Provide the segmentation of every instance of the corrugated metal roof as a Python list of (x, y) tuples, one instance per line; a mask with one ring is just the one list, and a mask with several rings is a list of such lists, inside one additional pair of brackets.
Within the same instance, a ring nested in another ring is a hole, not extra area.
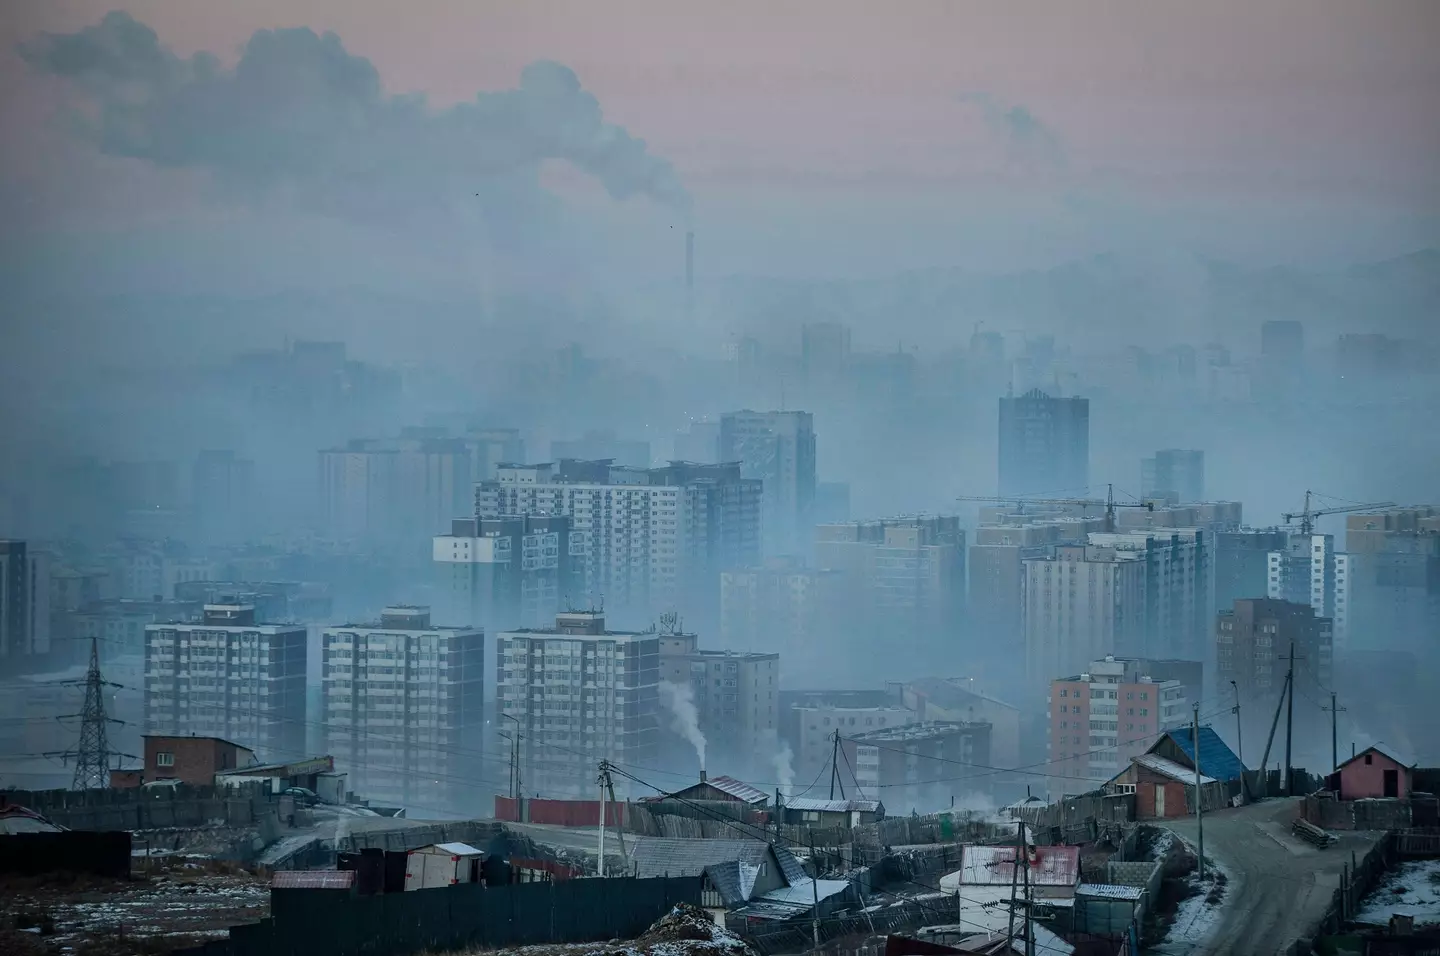
[(770, 858), (771, 845), (755, 840), (722, 840), (655, 838), (645, 838), (631, 852), (631, 861), (639, 878), (667, 876), (698, 876), (710, 866), (738, 861), (755, 866)]
[(806, 909), (813, 907), (816, 896), (821, 900), (846, 892), (852, 884), (844, 880), (812, 880), (807, 878), (799, 883), (765, 893), (759, 898), (762, 903), (796, 906)]
[(272, 888), (299, 889), (349, 889), (354, 885), (355, 871), (340, 871), (331, 870), (321, 871), (281, 870), (274, 873), (272, 880)]
[[(965, 885), (1010, 885), (1015, 864), (1016, 848), (1012, 846), (990, 846), (964, 845), (961, 851), (960, 884)], [(1034, 885), (1061, 886), (1075, 886), (1079, 879), (1079, 848), (1066, 846), (1039, 846), (1030, 848), (1030, 882)]]
[(723, 775), (706, 780), (711, 786), (746, 803), (758, 803), (768, 800), (768, 794), (749, 784), (736, 779), (727, 775)]
[[(1202, 774), (1217, 780), (1229, 781), (1239, 779), (1244, 768), (1240, 760), (1211, 727), (1203, 726), (1199, 728), (1200, 756), (1199, 767)], [(1195, 759), (1194, 741), (1190, 730), (1173, 730), (1166, 734), (1193, 763)], [(1152, 753), (1156, 746), (1151, 746)]]
[(432, 845), (437, 849), (444, 853), (448, 853), (454, 856), (468, 856), (483, 855), (483, 851), (472, 846), (461, 842), (452, 842), (448, 843), (439, 843)]
[(815, 812), (877, 812), (884, 807), (879, 801), (855, 799), (835, 800), (796, 797), (786, 800), (784, 806), (788, 809)]
[(1093, 884), (1081, 883), (1077, 889), (1077, 896), (1083, 896), (1132, 901), (1140, 899), (1144, 891), (1142, 887), (1116, 884)]
[[(1154, 754), (1145, 754), (1132, 758), (1135, 764), (1143, 766), (1152, 771), (1182, 783), (1193, 785), (1197, 782), (1195, 770)], [(1197, 781), (1202, 785), (1215, 783), (1216, 779), (1202, 773)]]

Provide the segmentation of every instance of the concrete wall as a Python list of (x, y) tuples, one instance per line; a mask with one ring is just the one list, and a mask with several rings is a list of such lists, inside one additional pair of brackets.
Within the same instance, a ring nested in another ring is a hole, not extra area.
[(72, 830), (102, 831), (107, 830), (140, 830), (217, 825), (242, 827), (253, 825), (272, 807), (268, 797), (243, 790), (219, 791), (212, 787), (178, 787), (152, 790), (134, 789), (84, 791), (17, 791), (7, 794), (7, 799), (35, 810), (60, 825)]

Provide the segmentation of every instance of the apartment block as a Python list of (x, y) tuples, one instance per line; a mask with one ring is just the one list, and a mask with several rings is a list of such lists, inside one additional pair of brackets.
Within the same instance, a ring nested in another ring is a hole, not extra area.
[[(849, 736), (842, 743), (850, 763), (844, 770), (853, 772), (853, 781), (861, 793), (883, 801), (892, 816), (913, 812), (925, 814), (949, 808), (953, 796), (988, 790), (995, 775), (984, 775), (992, 764), (990, 740), (991, 724), (981, 721), (946, 722), (922, 721), (895, 727), (876, 729)], [(975, 775), (974, 782), (942, 778)]]
[(1200, 502), (1204, 500), (1204, 452), (1199, 450), (1165, 449), (1156, 452), (1154, 456), (1142, 459), (1141, 476), (1142, 499), (1163, 499), (1178, 503)]
[[(632, 766), (656, 766), (660, 742), (660, 643), (657, 633), (607, 631), (604, 614), (596, 612), (557, 613), (553, 627), (500, 632), (496, 639), (496, 707), (501, 731), (520, 734), (520, 764), (523, 793), (547, 796), (592, 796), (598, 761), (605, 759)], [(617, 796), (624, 800), (630, 785), (617, 779)]]
[(1144, 622), (1138, 634), (1138, 642), (1118, 645), (1115, 651), (1142, 658), (1170, 657), (1202, 661), (1208, 649), (1210, 630), (1211, 550), (1208, 532), (1198, 528), (1165, 528), (1141, 531), (1091, 534), (1088, 542), (1093, 546), (1113, 550), (1119, 559), (1137, 561), (1144, 566)]
[(1187, 725), (1191, 718), (1190, 703), (1179, 680), (1156, 680), (1145, 661), (1108, 656), (1091, 662), (1081, 674), (1050, 681), (1048, 758), (1054, 774), (1048, 779), (1051, 798), (1090, 791), (1125, 768), (1132, 757), (1145, 752), (1161, 732)]
[(811, 648), (823, 654), (822, 635), (831, 631), (842, 620), (840, 611), (848, 599), (845, 575), (839, 570), (806, 567), (794, 558), (768, 559), (763, 567), (729, 570), (720, 573), (720, 641), (726, 647), (749, 651), (770, 647), (785, 647), (787, 651)]
[(1337, 592), (1343, 582), (1348, 599), (1346, 626), (1342, 632), (1338, 616), (1340, 602), (1337, 596), (1336, 651), (1403, 651), (1427, 657), (1435, 653), (1434, 635), (1440, 634), (1440, 508), (1429, 506), (1346, 516), (1345, 554), (1337, 556)]
[(145, 725), (147, 734), (215, 736), (241, 742), (267, 760), (294, 759), (304, 755), (305, 725), (306, 627), (298, 625), (258, 623), (253, 606), (234, 604), (204, 605), (200, 621), (150, 624), (145, 627)]
[(1022, 625), (1026, 680), (1032, 686), (1039, 686), (1053, 674), (1078, 672), (1090, 661), (1142, 644), (1146, 620), (1146, 564), (1132, 553), (1095, 545), (1064, 545), (1051, 548), (1046, 556), (1025, 559)]
[(662, 629), (659, 635), (661, 681), (690, 686), (699, 716), (699, 726), (707, 741), (707, 760), (713, 766), (762, 768), (775, 749), (779, 726), (779, 653), (700, 649), (697, 635)]
[(1018, 639), (1021, 633), (1026, 559), (1045, 557), (1051, 547), (1061, 544), (1084, 544), (1090, 531), (1104, 531), (1104, 517), (1076, 517), (1057, 515), (1009, 514), (996, 510), (982, 515), (982, 525), (976, 529), (967, 556), (969, 614), (976, 633), (992, 635), (1000, 646), (989, 649), (987, 664), (996, 664), (1006, 642)]
[(21, 657), (47, 654), (51, 649), (50, 593), (51, 575), (51, 556), (46, 552), (35, 549), (22, 540), (0, 539), (0, 657)]
[(584, 537), (572, 534), (573, 519), (564, 515), (514, 515), (489, 518), (453, 518), (450, 533), (433, 538), (433, 561), (437, 573), (435, 619), (448, 625), (485, 627), (493, 631), (524, 626), (542, 626), (553, 619), (555, 614), (586, 595)]
[(808, 781), (831, 763), (834, 752), (834, 739), (837, 731), (841, 739), (871, 731), (889, 729), (914, 723), (918, 717), (914, 711), (893, 703), (879, 703), (871, 705), (846, 701), (842, 691), (836, 700), (810, 699), (793, 705), (799, 747), (795, 751), (794, 767), (797, 778)]
[(678, 462), (656, 469), (626, 469), (606, 461), (567, 461), (551, 464), (501, 466), (494, 481), (481, 482), (475, 489), (475, 513), (480, 519), (513, 516), (567, 516), (572, 520), (570, 555), (583, 561), (585, 594), (572, 596), (573, 604), (604, 601), (610, 608), (648, 616), (657, 608), (682, 608), (693, 617), (718, 616), (719, 575), (722, 570), (756, 565), (759, 559), (761, 481), (741, 477), (739, 464), (706, 465)]
[(1033, 389), (1020, 396), (1007, 396), (999, 400), (999, 494), (1003, 496), (1068, 496), (1085, 494), (1089, 484), (1088, 456), (1089, 448), (1089, 401), (1078, 397), (1053, 397), (1037, 389)]
[(348, 787), (377, 804), (443, 812), (478, 813), (476, 781), (488, 770), (479, 760), (485, 734), (484, 699), (484, 631), (478, 628), (434, 626), (427, 607), (395, 606), (384, 609), (376, 622), (328, 627), (322, 631), (322, 708), (325, 750), (349, 776)]
[(1270, 552), (1267, 559), (1268, 578), (1266, 596), (1272, 599), (1311, 605), (1317, 616), (1332, 619), (1336, 643), (1344, 647), (1347, 632), (1349, 575), (1346, 556), (1338, 553), (1333, 535), (1292, 533), (1286, 536), (1284, 547)]
[(744, 410), (723, 414), (720, 423), (720, 454), (723, 461), (739, 462), (743, 476), (763, 481), (762, 535), (766, 554), (804, 553), (810, 543), (816, 485), (816, 437), (811, 413), (800, 411), (780, 411), (760, 412)]
[(1242, 699), (1273, 701), (1281, 691), (1288, 666), (1288, 656), (1292, 643), (1298, 660), (1297, 670), (1304, 668), (1322, 688), (1330, 686), (1333, 669), (1333, 621), (1316, 614), (1308, 603), (1263, 598), (1236, 600), (1232, 609), (1218, 613), (1216, 625), (1217, 686), (1223, 687), (1234, 680)]

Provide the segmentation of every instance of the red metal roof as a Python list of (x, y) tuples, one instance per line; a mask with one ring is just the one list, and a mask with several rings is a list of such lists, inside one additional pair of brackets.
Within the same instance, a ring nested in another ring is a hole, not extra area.
[(319, 870), (315, 871), (284, 870), (273, 873), (272, 888), (301, 889), (349, 889), (354, 885), (355, 871), (349, 870)]
[[(960, 883), (966, 885), (1010, 885), (1016, 859), (1016, 848), (1012, 846), (988, 846), (966, 845), (962, 847)], [(1034, 885), (1063, 886), (1075, 886), (1079, 881), (1079, 848), (1072, 846), (1033, 846), (1028, 848), (1030, 855), (1030, 883)]]

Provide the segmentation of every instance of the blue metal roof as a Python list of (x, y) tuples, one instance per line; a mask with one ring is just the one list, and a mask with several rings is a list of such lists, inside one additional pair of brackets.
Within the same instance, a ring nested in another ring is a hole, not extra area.
[[(1244, 769), (1242, 762), (1210, 726), (1200, 726), (1199, 731), (1200, 757), (1199, 768), (1203, 775), (1222, 781), (1238, 779)], [(1191, 730), (1172, 730), (1166, 734), (1194, 764), (1195, 759), (1194, 746)]]

